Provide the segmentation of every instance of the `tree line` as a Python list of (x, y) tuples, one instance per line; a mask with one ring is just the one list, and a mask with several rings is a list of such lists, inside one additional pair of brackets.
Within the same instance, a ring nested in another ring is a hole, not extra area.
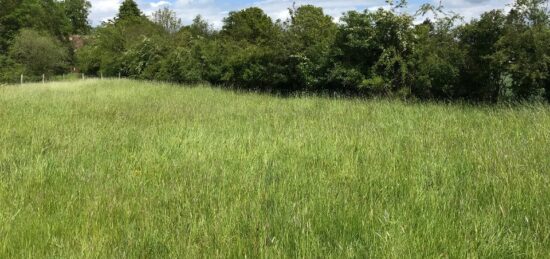
[[(319, 7), (308, 5), (289, 8), (289, 19), (273, 21), (262, 9), (254, 7), (229, 13), (220, 29), (215, 29), (200, 16), (196, 17), (190, 25), (183, 26), (174, 11), (164, 7), (147, 18), (133, 0), (124, 0), (116, 17), (93, 29), (87, 22), (90, 5), (86, 0), (0, 0), (2, 8), (0, 12), (0, 80), (9, 81), (24, 71), (30, 74), (58, 74), (73, 66), (90, 75), (121, 76), (139, 79), (189, 83), (208, 82), (217, 86), (289, 94), (299, 92), (356, 96), (383, 96), (414, 99), (459, 100), (482, 102), (550, 100), (550, 14), (547, 0), (515, 0), (509, 11), (491, 10), (470, 21), (466, 21), (458, 14), (446, 11), (443, 7), (425, 4), (414, 14), (405, 11), (406, 0), (387, 0), (389, 8), (346, 12), (338, 23)], [(85, 46), (75, 51), (67, 38), (74, 34), (85, 35)]]

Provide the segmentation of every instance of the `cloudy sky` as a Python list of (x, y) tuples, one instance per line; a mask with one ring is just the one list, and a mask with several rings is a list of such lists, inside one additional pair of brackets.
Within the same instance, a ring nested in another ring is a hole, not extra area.
[[(375, 9), (385, 5), (385, 0), (230, 0), (226, 1), (218, 0), (136, 0), (143, 12), (149, 14), (158, 9), (166, 6), (176, 11), (179, 17), (181, 17), (184, 23), (188, 24), (196, 15), (200, 14), (216, 27), (221, 27), (222, 18), (226, 16), (228, 12), (242, 9), (247, 7), (254, 6), (260, 7), (275, 19), (284, 19), (289, 15), (287, 10), (295, 1), (297, 5), (310, 4), (323, 7), (325, 11), (337, 20), (345, 11), (354, 10)], [(442, 0), (443, 4), (446, 8), (460, 13), (468, 19), (475, 17), (484, 11), (497, 8), (502, 9), (514, 0)], [(91, 19), (93, 24), (97, 25), (115, 15), (122, 0), (89, 0), (92, 5)], [(409, 11), (414, 12), (421, 3), (432, 2), (439, 2), (439, 0), (409, 0)]]

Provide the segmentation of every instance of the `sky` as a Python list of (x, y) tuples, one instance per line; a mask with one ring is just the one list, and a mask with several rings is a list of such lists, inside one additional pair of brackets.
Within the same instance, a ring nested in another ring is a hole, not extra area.
[[(231, 0), (227, 1), (215, 0), (136, 0), (140, 8), (145, 14), (149, 15), (153, 12), (163, 7), (168, 7), (175, 11), (182, 20), (184, 24), (190, 24), (193, 18), (200, 14), (210, 23), (217, 28), (221, 27), (223, 19), (231, 11), (235, 11), (253, 6), (261, 8), (274, 19), (286, 19), (288, 16), (288, 9), (295, 1), (297, 6), (307, 4), (312, 4), (318, 6), (323, 7), (326, 13), (331, 15), (337, 22), (345, 11), (356, 10), (375, 9), (386, 6), (385, 0)], [(477, 17), (485, 11), (495, 9), (504, 9), (514, 0), (441, 0), (446, 9), (460, 13), (467, 20)], [(91, 16), (92, 25), (98, 25), (103, 21), (107, 20), (115, 16), (122, 0), (88, 0), (92, 3)], [(439, 3), (440, 0), (409, 0), (408, 11), (414, 13), (422, 3), (430, 3), (434, 4)]]

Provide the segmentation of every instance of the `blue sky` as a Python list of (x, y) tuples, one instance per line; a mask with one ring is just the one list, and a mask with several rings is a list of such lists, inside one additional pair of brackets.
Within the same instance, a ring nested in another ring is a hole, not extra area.
[[(338, 20), (344, 11), (355, 10), (374, 9), (385, 6), (385, 0), (234, 0), (230, 1), (212, 0), (136, 0), (143, 12), (149, 14), (162, 7), (166, 6), (176, 11), (179, 16), (186, 25), (197, 15), (200, 14), (216, 27), (220, 27), (223, 19), (229, 11), (239, 10), (247, 7), (254, 6), (260, 7), (274, 19), (284, 19), (289, 15), (287, 10), (295, 1), (297, 5), (310, 4), (323, 7), (326, 13)], [(442, 0), (444, 6), (448, 9), (461, 13), (467, 20), (477, 16), (483, 12), (495, 8), (503, 9), (514, 0)], [(89, 0), (92, 5), (91, 19), (93, 24), (97, 25), (102, 21), (111, 18), (115, 15), (122, 0)], [(421, 3), (431, 2), (436, 4), (440, 0), (409, 0), (409, 5), (408, 10), (413, 13)]]

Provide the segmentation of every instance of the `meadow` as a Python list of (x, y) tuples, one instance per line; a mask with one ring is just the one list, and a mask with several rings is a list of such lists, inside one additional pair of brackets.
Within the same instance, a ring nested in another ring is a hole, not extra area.
[(286, 98), (250, 93), (241, 93), (205, 86), (183, 87), (174, 85), (126, 80), (90, 80), (0, 87), (0, 258), (317, 258), (368, 257), (381, 258), (550, 257), (550, 107), (546, 104), (481, 106), (462, 104), (410, 103), (393, 100), (354, 100), (307, 97)]

